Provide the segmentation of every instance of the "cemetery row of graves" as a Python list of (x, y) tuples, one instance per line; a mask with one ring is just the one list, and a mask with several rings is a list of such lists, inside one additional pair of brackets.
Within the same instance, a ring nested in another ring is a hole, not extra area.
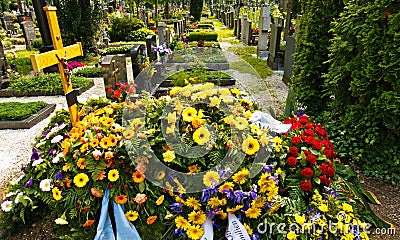
[[(0, 98), (53, 95), (65, 95), (68, 108), (54, 113), (48, 125), (36, 139), (29, 164), (22, 167), (23, 174), (7, 186), (1, 206), (0, 221), (3, 236), (15, 233), (21, 224), (27, 226), (45, 217), (52, 228), (52, 237), (64, 239), (209, 239), (368, 239), (370, 227), (392, 229), (393, 225), (374, 214), (369, 204), (381, 204), (372, 193), (364, 190), (352, 169), (342, 163), (360, 163), (347, 155), (366, 142), (373, 149), (378, 138), (374, 134), (379, 122), (371, 123), (368, 139), (351, 138), (351, 146), (346, 147), (347, 139), (343, 137), (351, 129), (342, 129), (344, 118), (329, 119), (337, 112), (325, 110), (340, 104), (326, 99), (307, 96), (304, 78), (308, 77), (313, 93), (319, 96), (319, 89), (333, 83), (317, 82), (321, 75), (327, 76), (334, 73), (308, 67), (321, 59), (318, 43), (328, 37), (311, 38), (313, 19), (323, 10), (315, 0), (301, 6), (304, 14), (297, 16), (291, 5), (244, 6), (233, 4), (213, 8), (212, 2), (200, 8), (209, 18), (197, 18), (190, 10), (171, 2), (173, 19), (151, 20), (151, 14), (144, 9), (138, 19), (122, 9), (108, 8), (101, 17), (106, 30), (102, 31), (102, 39), (96, 47), (63, 41), (63, 16), (56, 16), (56, 8), (47, 5), (43, 11), (50, 29), (48, 34), (34, 28), (34, 18), (10, 19), (3, 16), (3, 25), (8, 35), (3, 39), (11, 39), (16, 31), (9, 22), (20, 21), (26, 50), (19, 52), (0, 48), (0, 62), (2, 73)], [(230, 63), (221, 49), (221, 44), (254, 51), (249, 62), (259, 74), (274, 70), (283, 73), (282, 81), (292, 86), (283, 113), (277, 116), (269, 109), (260, 109), (233, 76), (234, 70), (243, 73), (255, 71), (240, 71)], [(77, 102), (77, 96), (94, 85), (92, 78), (103, 78), (105, 98), (91, 99), (84, 103)], [(30, 127), (24, 120), (26, 115), (15, 117), (9, 115), (16, 106), (6, 106), (9, 110), (0, 120), (6, 123), (4, 128), (18, 128), (14, 120), (22, 120), (21, 126)], [(387, 138), (397, 137), (394, 119), (383, 121)], [(44, 42), (52, 40), (53, 50), (44, 52), (35, 48), (36, 35)], [(46, 109), (47, 116), (55, 109), (43, 102), (25, 107), (31, 110)], [(391, 158), (387, 164), (391, 164), (390, 180), (396, 181), (398, 164)], [(349, 3), (347, 7), (334, 6), (345, 12), (357, 6), (374, 12), (366, 6)], [(394, 97), (389, 84), (380, 90)], [(362, 109), (354, 107), (351, 117), (356, 118)], [(32, 74), (41, 70), (50, 73), (52, 68), (60, 73)], [(260, 231), (259, 224), (264, 222), (269, 231)], [(304, 26), (292, 28), (302, 18)], [(286, 19), (276, 12), (280, 10), (286, 12)], [(285, 231), (270, 226), (285, 225)], [(390, 151), (396, 161), (395, 145)], [(395, 21), (390, 13), (385, 21)], [(338, 67), (339, 60), (331, 59)], [(381, 103), (375, 99), (375, 107)], [(312, 40), (313, 44), (303, 43)]]

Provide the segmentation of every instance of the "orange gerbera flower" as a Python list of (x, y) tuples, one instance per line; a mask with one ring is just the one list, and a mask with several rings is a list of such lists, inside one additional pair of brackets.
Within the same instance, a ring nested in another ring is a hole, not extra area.
[(115, 197), (115, 202), (118, 204), (124, 204), (126, 203), (128, 199), (126, 195), (123, 194)]
[(79, 158), (77, 162), (77, 166), (81, 169), (85, 169), (87, 166), (85, 163), (85, 159), (83, 158)]
[(150, 216), (147, 220), (147, 224), (150, 225), (154, 223), (156, 221), (157, 217), (158, 216)]
[(98, 180), (102, 180), (107, 176), (105, 174), (107, 173), (105, 171), (101, 171), (98, 175), (99, 176), (95, 179)]
[(67, 188), (71, 188), (71, 182), (68, 177), (65, 178), (66, 186)]
[(94, 224), (95, 220), (87, 220), (83, 225), (83, 227), (88, 227)]
[(132, 178), (135, 183), (140, 183), (144, 181), (145, 179), (145, 175), (142, 173), (138, 171), (136, 171), (136, 172), (132, 174)]

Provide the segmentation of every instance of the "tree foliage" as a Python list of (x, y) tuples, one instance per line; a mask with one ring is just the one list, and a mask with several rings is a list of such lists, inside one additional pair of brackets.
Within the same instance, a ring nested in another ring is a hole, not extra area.
[(191, 16), (193, 16), (195, 21), (199, 21), (201, 18), (201, 13), (203, 6), (203, 0), (190, 0), (190, 12)]

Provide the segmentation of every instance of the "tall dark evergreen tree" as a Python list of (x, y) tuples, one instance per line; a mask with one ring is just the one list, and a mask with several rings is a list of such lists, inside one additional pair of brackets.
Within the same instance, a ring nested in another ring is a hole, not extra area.
[(203, 6), (203, 0), (190, 0), (190, 12), (191, 16), (193, 16), (195, 21), (199, 21), (201, 18), (201, 14)]

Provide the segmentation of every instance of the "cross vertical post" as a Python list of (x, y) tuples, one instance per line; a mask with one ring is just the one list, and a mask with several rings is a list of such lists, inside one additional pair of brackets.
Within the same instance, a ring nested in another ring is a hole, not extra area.
[(34, 72), (38, 72), (44, 68), (58, 63), (59, 72), (61, 77), (63, 88), (64, 93), (66, 97), (72, 124), (75, 125), (79, 119), (78, 114), (76, 94), (72, 87), (70, 80), (70, 74), (69, 70), (67, 66), (67, 60), (79, 56), (83, 56), (82, 46), (80, 42), (66, 47), (64, 47), (62, 41), (56, 13), (57, 8), (53, 6), (45, 6), (43, 8), (46, 13), (47, 18), (49, 26), (51, 38), (54, 46), (54, 50), (40, 54), (34, 54), (30, 56)]

